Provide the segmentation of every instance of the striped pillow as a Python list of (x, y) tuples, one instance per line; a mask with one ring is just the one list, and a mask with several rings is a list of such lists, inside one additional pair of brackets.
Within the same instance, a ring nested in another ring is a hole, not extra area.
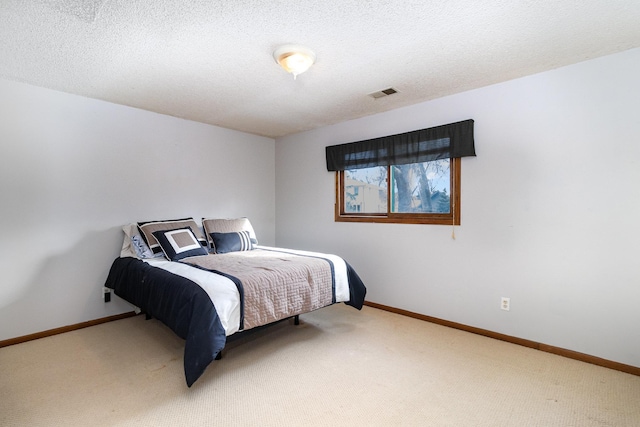
[(249, 232), (253, 245), (257, 245), (258, 241), (254, 230), (248, 218), (244, 217), (240, 218), (228, 219), (206, 218), (201, 219), (206, 238), (212, 250), (214, 246), (211, 237), (211, 233), (224, 233), (244, 231)]
[(210, 233), (212, 244), (213, 253), (221, 254), (231, 252), (253, 250), (253, 244), (250, 237), (250, 233), (247, 231), (240, 231), (238, 232), (220, 233), (216, 232)]

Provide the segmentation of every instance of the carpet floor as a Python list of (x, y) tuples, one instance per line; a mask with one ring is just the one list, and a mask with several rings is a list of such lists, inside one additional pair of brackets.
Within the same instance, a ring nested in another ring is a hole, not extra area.
[(295, 327), (291, 320), (230, 337), (223, 359), (212, 363), (191, 389), (186, 386), (183, 369), (184, 342), (160, 322), (137, 316), (7, 347), (0, 349), (0, 426), (510, 426), (640, 426), (640, 377), (368, 307), (361, 311), (339, 304), (301, 316), (301, 325)]

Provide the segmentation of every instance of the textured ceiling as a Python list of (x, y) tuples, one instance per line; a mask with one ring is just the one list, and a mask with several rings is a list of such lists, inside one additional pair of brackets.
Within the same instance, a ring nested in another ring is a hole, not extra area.
[[(0, 77), (75, 94), (270, 137), (278, 137), (441, 97), (640, 46), (640, 0), (518, 0), (471, 1), (327, 0), (319, 1), (233, 0), (0, 0)], [(282, 44), (303, 44), (316, 52), (318, 62), (295, 80), (275, 63), (271, 53)], [(397, 89), (399, 93), (376, 100), (366, 95), (390, 87)]]

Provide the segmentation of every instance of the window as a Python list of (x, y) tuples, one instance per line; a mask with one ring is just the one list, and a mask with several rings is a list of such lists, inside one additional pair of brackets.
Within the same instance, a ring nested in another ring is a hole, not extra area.
[(337, 171), (336, 200), (336, 211), (335, 220), (342, 222), (382, 222), (460, 225), (460, 205), (459, 201), (460, 187), (460, 159), (444, 159), (434, 161), (394, 166), (379, 166), (367, 168)]
[(374, 222), (460, 225), (460, 156), (475, 156), (473, 137), (473, 120), (463, 122), (360, 142), (327, 147), (327, 170), (336, 172), (336, 193), (335, 220), (343, 222)]

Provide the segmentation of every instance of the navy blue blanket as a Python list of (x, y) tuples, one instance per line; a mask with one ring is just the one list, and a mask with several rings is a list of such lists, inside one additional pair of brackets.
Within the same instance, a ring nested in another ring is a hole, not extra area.
[[(134, 258), (115, 258), (104, 286), (114, 290), (115, 294), (137, 307), (147, 314), (161, 321), (175, 332), (180, 338), (185, 339), (184, 366), (186, 381), (189, 388), (197, 380), (226, 344), (226, 336), (215, 308), (207, 293), (198, 285), (190, 280)], [(351, 266), (347, 264), (351, 300), (345, 303), (358, 309), (362, 308), (366, 292), (365, 286)]]

